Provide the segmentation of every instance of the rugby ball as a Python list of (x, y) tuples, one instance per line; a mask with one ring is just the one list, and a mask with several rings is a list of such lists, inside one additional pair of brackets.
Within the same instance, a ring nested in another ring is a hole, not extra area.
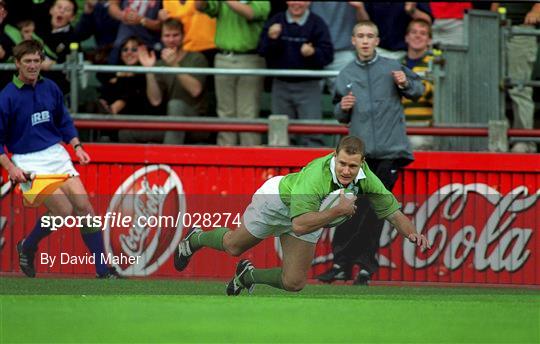
[[(354, 194), (351, 190), (347, 189), (338, 189), (328, 194), (322, 202), (319, 211), (323, 211), (331, 208), (336, 206), (339, 202), (339, 197), (342, 190), (344, 191), (345, 197), (354, 198)], [(353, 216), (341, 216), (336, 218), (324, 227), (335, 227), (343, 223)]]

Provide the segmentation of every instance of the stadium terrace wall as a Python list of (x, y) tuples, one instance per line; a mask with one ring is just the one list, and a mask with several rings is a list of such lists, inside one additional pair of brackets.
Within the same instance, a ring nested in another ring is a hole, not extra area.
[[(408, 167), (393, 190), (403, 205), (404, 211), (433, 243), (432, 251), (420, 252), (387, 227), (383, 230), (379, 259), (381, 267), (374, 279), (385, 281), (400, 281), (540, 285), (540, 172), (540, 155), (481, 153), (417, 152), (415, 162)], [(186, 278), (229, 278), (233, 273), (237, 259), (209, 250), (200, 251), (185, 272), (179, 274), (174, 270), (171, 255), (181, 236), (183, 230), (200, 217), (208, 225), (230, 224), (249, 202), (253, 192), (269, 177), (295, 171), (314, 158), (329, 153), (329, 149), (192, 147), (111, 145), (87, 144), (87, 149), (93, 159), (89, 166), (77, 166), (98, 215), (117, 213), (118, 218), (129, 216), (134, 219), (157, 215), (183, 218), (177, 223), (159, 228), (139, 224), (128, 230), (111, 219), (103, 231), (107, 252), (116, 255), (136, 255), (142, 257), (138, 264), (119, 262), (115, 267), (127, 275)], [(0, 252), (0, 271), (5, 272), (19, 272), (15, 245), (31, 228), (44, 208), (23, 208), (20, 192), (15, 189), (0, 198), (2, 248)], [(84, 257), (86, 250), (77, 230), (62, 228), (42, 243), (40, 251), (59, 256), (63, 252)], [(260, 267), (273, 267), (280, 263), (280, 249), (277, 240), (268, 239), (244, 255)], [(325, 229), (317, 248), (311, 277), (327, 269), (330, 263), (333, 229)], [(50, 268), (40, 263), (38, 254), (37, 273), (93, 274), (93, 264), (57, 264)]]

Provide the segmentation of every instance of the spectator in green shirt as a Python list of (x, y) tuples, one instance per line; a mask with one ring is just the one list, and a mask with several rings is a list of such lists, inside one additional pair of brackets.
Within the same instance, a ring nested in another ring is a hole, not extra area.
[[(203, 11), (211, 17), (216, 18), (216, 28), (215, 43), (218, 50), (214, 63), (215, 68), (235, 68), (256, 69), (265, 68), (265, 61), (257, 52), (259, 37), (270, 11), (270, 1), (221, 1), (211, 0), (209, 1), (196, 1), (197, 9)], [(215, 75), (215, 86), (217, 105), (217, 113), (220, 118), (237, 118), (250, 119), (258, 117), (260, 108), (260, 99), (263, 87), (263, 77), (258, 76)], [(217, 144), (227, 146), (236, 145), (239, 141), (242, 146), (260, 145), (261, 141), (260, 135), (256, 133), (246, 133), (220, 132), (217, 138)]]

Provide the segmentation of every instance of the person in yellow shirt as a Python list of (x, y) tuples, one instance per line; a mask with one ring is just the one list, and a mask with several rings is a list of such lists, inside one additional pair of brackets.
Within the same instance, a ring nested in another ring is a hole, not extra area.
[(163, 1), (163, 8), (159, 13), (159, 19), (163, 22), (170, 18), (182, 22), (184, 30), (183, 50), (191, 52), (199, 52), (204, 54), (209, 63), (209, 66), (213, 66), (214, 57), (217, 51), (215, 44), (216, 19), (210, 17), (206, 14), (197, 10), (195, 6), (195, 1), (191, 0), (179, 0), (175, 1)]

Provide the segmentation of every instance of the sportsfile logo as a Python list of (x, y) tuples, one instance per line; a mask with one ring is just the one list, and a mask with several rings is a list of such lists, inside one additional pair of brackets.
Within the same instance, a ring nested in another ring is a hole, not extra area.
[(177, 174), (167, 165), (150, 165), (137, 170), (118, 187), (109, 205), (107, 212), (120, 214), (131, 219), (131, 225), (127, 227), (123, 226), (115, 226), (114, 222), (104, 228), (104, 241), (106, 250), (115, 256), (124, 255), (141, 258), (137, 264), (129, 265), (116, 264), (115, 268), (123, 275), (144, 276), (154, 273), (171, 255), (181, 239), (183, 227), (183, 222), (175, 223), (176, 228), (159, 222), (141, 221), (152, 218), (164, 218), (185, 212), (186, 207), (185, 196), (182, 184)]
[(34, 126), (41, 123), (48, 122), (50, 121), (50, 116), (49, 111), (40, 111), (42, 112), (37, 112), (31, 115), (32, 126)]

